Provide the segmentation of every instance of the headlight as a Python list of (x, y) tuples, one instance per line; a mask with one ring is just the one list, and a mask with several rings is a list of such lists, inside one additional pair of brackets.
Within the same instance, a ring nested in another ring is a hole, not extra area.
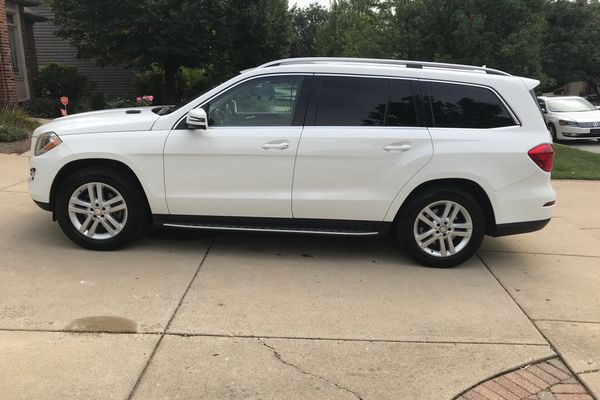
[(578, 126), (578, 123), (573, 121), (563, 120), (559, 120), (559, 125), (562, 126)]
[(34, 150), (34, 155), (37, 156), (41, 155), (51, 150), (61, 144), (62, 140), (53, 132), (46, 132), (38, 136), (37, 139)]

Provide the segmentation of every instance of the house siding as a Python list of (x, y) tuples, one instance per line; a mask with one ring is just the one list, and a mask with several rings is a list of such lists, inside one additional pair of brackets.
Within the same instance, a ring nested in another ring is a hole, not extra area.
[(37, 58), (39, 69), (50, 63), (58, 63), (72, 66), (77, 68), (80, 74), (85, 76), (96, 85), (95, 92), (102, 93), (108, 97), (128, 97), (133, 96), (134, 71), (121, 66), (111, 66), (101, 67), (93, 60), (77, 58), (77, 50), (66, 41), (56, 36), (56, 28), (52, 21), (54, 16), (49, 6), (43, 4), (35, 7), (35, 13), (48, 19), (47, 21), (36, 23), (33, 28), (35, 37)]

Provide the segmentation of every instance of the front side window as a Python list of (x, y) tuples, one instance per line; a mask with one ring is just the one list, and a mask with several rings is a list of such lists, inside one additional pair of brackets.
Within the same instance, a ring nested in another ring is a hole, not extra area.
[(322, 76), (320, 80), (320, 85), (317, 96), (317, 107), (315, 125), (320, 126), (384, 126), (389, 89), (389, 80), (372, 78), (338, 77)]
[(483, 129), (503, 127), (517, 125), (505, 106), (495, 93), (487, 88), (457, 84), (429, 82), (425, 84), (428, 89), (428, 95), (433, 113), (435, 127), (448, 128), (470, 128)]
[(251, 80), (234, 87), (210, 102), (205, 108), (209, 118), (209, 125), (218, 127), (233, 126), (291, 126), (303, 80), (303, 76), (282, 76), (280, 77), (265, 77)]

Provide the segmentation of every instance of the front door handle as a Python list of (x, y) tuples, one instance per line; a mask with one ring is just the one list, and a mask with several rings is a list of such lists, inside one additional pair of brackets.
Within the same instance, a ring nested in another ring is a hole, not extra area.
[(384, 147), (384, 150), (389, 152), (392, 151), (407, 151), (411, 149), (411, 145), (409, 144), (404, 144), (400, 145), (388, 145)]
[(289, 143), (285, 142), (281, 143), (267, 143), (262, 145), (261, 148), (265, 150), (273, 150), (271, 149), (284, 150), (290, 147)]

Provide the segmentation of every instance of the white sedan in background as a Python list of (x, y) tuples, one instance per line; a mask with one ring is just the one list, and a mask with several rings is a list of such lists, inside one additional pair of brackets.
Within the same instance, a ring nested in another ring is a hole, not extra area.
[(561, 140), (594, 139), (600, 139), (600, 111), (591, 103), (584, 98), (573, 96), (547, 97), (537, 97), (546, 123), (554, 141)]

